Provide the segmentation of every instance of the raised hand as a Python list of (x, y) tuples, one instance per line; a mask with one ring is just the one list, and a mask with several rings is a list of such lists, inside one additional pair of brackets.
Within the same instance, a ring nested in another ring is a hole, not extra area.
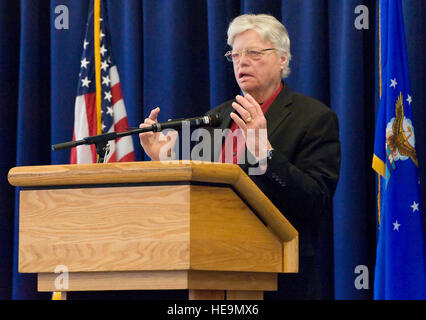
[[(165, 135), (161, 132), (147, 132), (139, 134), (140, 142), (145, 152), (151, 159), (155, 161), (162, 160), (168, 160), (171, 154), (177, 138), (178, 134), (175, 130), (171, 130)], [(145, 119), (143, 123), (140, 124), (139, 128), (148, 127), (157, 122), (158, 115), (160, 111), (159, 106), (151, 111), (149, 117)]]
[(240, 95), (236, 95), (237, 102), (233, 102), (232, 106), (237, 113), (231, 112), (230, 116), (242, 131), (245, 139), (248, 151), (259, 160), (265, 158), (268, 150), (272, 148), (267, 136), (267, 122), (261, 109), (260, 106), (252, 96), (247, 93), (244, 97)]

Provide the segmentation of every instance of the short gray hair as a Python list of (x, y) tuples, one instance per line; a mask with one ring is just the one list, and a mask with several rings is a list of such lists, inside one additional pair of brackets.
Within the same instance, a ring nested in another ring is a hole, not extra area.
[(286, 56), (286, 64), (284, 68), (281, 72), (281, 77), (286, 78), (290, 73), (289, 63), (291, 59), (290, 46), (290, 41), (288, 33), (284, 25), (273, 16), (265, 14), (245, 14), (237, 17), (232, 20), (228, 28), (227, 35), (228, 37), (227, 44), (232, 47), (235, 36), (249, 30), (254, 30), (260, 35), (263, 40), (272, 42), (281, 54)]

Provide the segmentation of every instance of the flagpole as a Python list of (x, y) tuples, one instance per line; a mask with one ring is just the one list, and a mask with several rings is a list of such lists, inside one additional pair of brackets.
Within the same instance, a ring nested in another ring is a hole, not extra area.
[(101, 67), (100, 44), (100, 12), (101, 0), (94, 0), (94, 48), (95, 70), (96, 94), (96, 103), (97, 125), (97, 134), (101, 134), (102, 132), (101, 105), (102, 100), (101, 87)]

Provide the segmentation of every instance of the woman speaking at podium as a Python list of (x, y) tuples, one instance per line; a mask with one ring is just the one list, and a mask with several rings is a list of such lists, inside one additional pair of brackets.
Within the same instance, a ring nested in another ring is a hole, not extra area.
[[(255, 15), (246, 15), (237, 16), (230, 24), (227, 33), (227, 43), (232, 49), (225, 53), (225, 57), (233, 66), (235, 78), (242, 93), (209, 111), (208, 114), (219, 114), (221, 118), (221, 129), (227, 129), (228, 135), (223, 139), (222, 150), (212, 153), (212, 161), (232, 162), (240, 165), (262, 191), (286, 217), (299, 233), (299, 273), (293, 274), (279, 275), (279, 287), (285, 292), (279, 292), (279, 298), (300, 299), (321, 299), (320, 269), (318, 265), (318, 238), (325, 235), (320, 234), (320, 225), (325, 222), (330, 224), (332, 220), (332, 200), (339, 176), (340, 164), (340, 147), (338, 121), (336, 114), (329, 108), (317, 100), (292, 91), (283, 80), (290, 74), (290, 40), (286, 29), (282, 23), (272, 16), (263, 14)], [(169, 132), (165, 140), (161, 132), (147, 132), (140, 135), (140, 141), (144, 150), (152, 160), (160, 160), (160, 150), (168, 143), (176, 141), (176, 132)], [(139, 127), (145, 127), (156, 123), (160, 108), (155, 108)], [(249, 174), (254, 162), (261, 169), (261, 173)], [(266, 132), (264, 140), (257, 138)], [(224, 145), (233, 145), (226, 149)]]

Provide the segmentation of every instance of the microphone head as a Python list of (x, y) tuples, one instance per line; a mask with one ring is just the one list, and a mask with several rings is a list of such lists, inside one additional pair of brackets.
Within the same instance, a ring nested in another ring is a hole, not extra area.
[(210, 126), (212, 127), (216, 127), (220, 126), (221, 122), (221, 118), (219, 114), (211, 114), (210, 116), (209, 114), (210, 122)]

